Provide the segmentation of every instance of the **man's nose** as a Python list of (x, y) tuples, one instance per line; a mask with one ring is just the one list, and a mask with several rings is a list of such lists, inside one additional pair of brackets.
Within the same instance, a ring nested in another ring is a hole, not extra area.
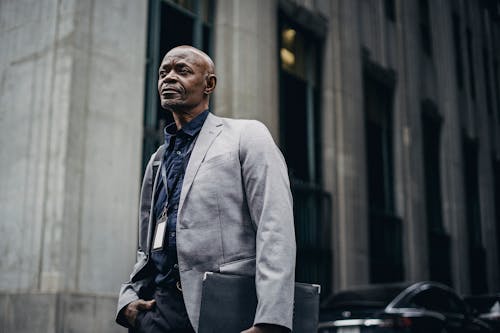
[(171, 70), (172, 71), (167, 72), (163, 80), (166, 82), (176, 82), (177, 80), (178, 79), (176, 74), (175, 71)]

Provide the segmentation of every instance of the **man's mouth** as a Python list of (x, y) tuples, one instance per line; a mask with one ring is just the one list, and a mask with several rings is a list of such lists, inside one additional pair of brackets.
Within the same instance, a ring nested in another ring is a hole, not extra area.
[(164, 95), (162, 94), (167, 94), (180, 93), (180, 90), (178, 89), (173, 88), (169, 87), (167, 88), (165, 88), (161, 90), (161, 94)]

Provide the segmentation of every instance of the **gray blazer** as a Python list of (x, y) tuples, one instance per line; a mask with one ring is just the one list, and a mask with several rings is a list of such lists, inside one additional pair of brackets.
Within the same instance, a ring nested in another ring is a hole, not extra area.
[[(295, 260), (296, 251), (291, 193), (286, 165), (282, 155), (265, 126), (257, 121), (222, 118), (209, 114), (199, 134), (187, 166), (180, 197), (177, 224), (177, 252), (184, 300), (191, 323), (197, 332), (198, 326), (203, 272), (210, 271), (255, 276), (258, 304), (254, 323), (270, 323), (292, 328)], [(152, 284), (153, 276), (149, 259), (154, 225), (152, 218), (153, 196), (152, 190), (159, 179), (158, 174), (153, 178), (153, 164), (155, 159), (153, 154), (146, 168), (141, 191), (139, 223), (139, 246), (136, 263), (128, 282), (122, 285), (119, 296), (116, 321), (121, 325), (129, 326), (121, 311), (128, 303), (143, 297)]]

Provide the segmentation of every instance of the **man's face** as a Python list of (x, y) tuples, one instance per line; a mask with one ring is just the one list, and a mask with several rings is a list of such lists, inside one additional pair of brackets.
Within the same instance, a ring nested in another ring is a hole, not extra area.
[(189, 110), (194, 108), (207, 100), (206, 94), (204, 94), (206, 85), (206, 79), (209, 66), (203, 56), (188, 48), (175, 48), (166, 54), (159, 68), (158, 89), (162, 108), (172, 111), (181, 110)]

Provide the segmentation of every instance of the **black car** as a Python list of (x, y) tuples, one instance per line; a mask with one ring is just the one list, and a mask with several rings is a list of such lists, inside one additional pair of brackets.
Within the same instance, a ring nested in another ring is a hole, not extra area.
[(317, 333), (393, 333), (397, 332), (420, 333), (464, 333), (473, 332), (480, 333), (493, 332), (485, 322), (473, 316), (462, 299), (450, 287), (434, 282), (418, 282), (412, 283), (375, 285), (342, 291), (332, 296), (323, 303), (320, 310), (320, 320)]
[(478, 317), (486, 322), (493, 328), (495, 332), (500, 332), (500, 293), (498, 294), (486, 295), (474, 296), (470, 296), (464, 297), (465, 302), (473, 309)]

